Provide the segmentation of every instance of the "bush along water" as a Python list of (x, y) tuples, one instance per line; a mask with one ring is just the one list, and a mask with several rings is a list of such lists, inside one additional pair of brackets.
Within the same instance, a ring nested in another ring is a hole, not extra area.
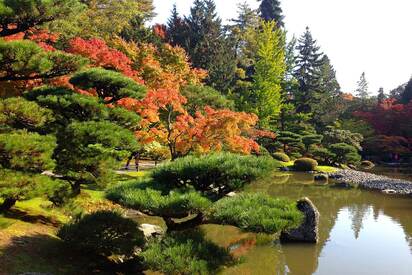
[(151, 178), (123, 183), (108, 190), (107, 197), (117, 203), (142, 212), (146, 214), (163, 218), (167, 227), (166, 236), (161, 240), (151, 240), (143, 250), (142, 257), (148, 268), (171, 274), (214, 274), (217, 267), (232, 262), (227, 252), (211, 244), (198, 235), (193, 236), (187, 232), (193, 232), (200, 224), (218, 224), (235, 226), (250, 232), (274, 234), (289, 229), (297, 227), (303, 219), (302, 214), (296, 207), (296, 203), (286, 200), (273, 198), (263, 194), (235, 193), (241, 190), (243, 186), (258, 178), (267, 174), (279, 167), (279, 163), (270, 157), (245, 156), (227, 153), (223, 153), (197, 157), (191, 156), (183, 158), (159, 167), (154, 170)]

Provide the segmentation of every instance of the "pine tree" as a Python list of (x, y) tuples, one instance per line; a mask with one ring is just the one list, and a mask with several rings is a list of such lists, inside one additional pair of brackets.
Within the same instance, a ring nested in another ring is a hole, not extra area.
[(366, 99), (369, 97), (368, 88), (368, 82), (367, 82), (365, 73), (364, 71), (361, 75), (360, 79), (357, 83), (357, 88), (355, 92), (355, 93), (358, 97), (362, 99)]
[(408, 104), (412, 99), (412, 77), (407, 84), (402, 94), (401, 95), (400, 102), (404, 104)]
[(386, 96), (383, 88), (381, 87), (378, 92), (378, 97), (377, 95), (378, 103), (384, 102), (383, 101), (387, 98)]
[(312, 107), (313, 117), (313, 121), (317, 128), (322, 128), (334, 122), (339, 116), (342, 110), (339, 108), (341, 99), (341, 89), (336, 77), (336, 72), (332, 65), (328, 56), (324, 55), (322, 59), (322, 64), (320, 68), (320, 75), (318, 98), (318, 103)]
[(187, 32), (187, 26), (183, 18), (178, 13), (176, 4), (174, 4), (172, 11), (172, 13), (168, 20), (167, 25), (167, 36), (168, 40), (171, 45), (178, 45), (183, 46), (185, 43), (185, 32)]
[(179, 42), (179, 46), (183, 47), (188, 53), (194, 67), (201, 68), (208, 71), (208, 77), (205, 83), (222, 92), (227, 91), (234, 81), (236, 66), (236, 60), (233, 40), (227, 39), (222, 27), (222, 23), (216, 12), (216, 6), (213, 0), (195, 0), (189, 16), (184, 19), (188, 31), (184, 33), (182, 41)]
[(296, 66), (294, 74), (295, 77), (299, 83), (299, 88), (294, 96), (297, 110), (298, 113), (312, 113), (312, 107), (319, 102), (319, 98), (321, 77), (322, 58), (323, 54), (320, 50), (320, 47), (316, 45), (316, 40), (314, 40), (308, 27), (307, 26), (306, 31), (298, 41), (297, 49), (299, 53), (296, 62)]
[(284, 17), (282, 14), (282, 9), (280, 5), (280, 1), (278, 0), (261, 0), (261, 3), (259, 8), (260, 14), (262, 18), (263, 19), (267, 21), (273, 20), (277, 22), (278, 27), (282, 27), (284, 26), (284, 22), (283, 21)]

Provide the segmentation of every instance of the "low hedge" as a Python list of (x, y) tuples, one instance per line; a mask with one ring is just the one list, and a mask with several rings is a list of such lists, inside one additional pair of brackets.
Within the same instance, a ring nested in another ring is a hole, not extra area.
[(316, 160), (309, 158), (300, 158), (294, 162), (294, 169), (298, 171), (313, 171), (317, 169), (318, 163)]
[(279, 152), (277, 152), (272, 154), (272, 157), (276, 160), (284, 162), (289, 162), (290, 160), (289, 156), (287, 154)]

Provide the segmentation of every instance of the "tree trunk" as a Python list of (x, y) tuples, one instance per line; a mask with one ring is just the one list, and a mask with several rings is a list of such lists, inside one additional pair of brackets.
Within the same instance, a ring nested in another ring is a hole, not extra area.
[(8, 210), (13, 206), (14, 206), (17, 200), (13, 198), (6, 198), (2, 204), (0, 206), (0, 212), (4, 212)]
[(187, 221), (183, 222), (177, 223), (172, 220), (173, 219), (168, 217), (163, 219), (165, 220), (167, 227), (167, 231), (182, 231), (188, 229), (193, 228), (202, 224), (206, 223), (206, 220), (202, 213), (198, 213), (196, 217)]
[(79, 183), (75, 183), (71, 184), (72, 191), (74, 196), (80, 195), (81, 191), (81, 184)]

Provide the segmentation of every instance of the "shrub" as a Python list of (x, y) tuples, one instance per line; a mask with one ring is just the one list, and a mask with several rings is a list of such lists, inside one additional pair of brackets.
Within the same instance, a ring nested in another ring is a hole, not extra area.
[(196, 190), (204, 192), (216, 190), (224, 194), (237, 189), (254, 180), (272, 171), (279, 166), (277, 162), (269, 157), (246, 156), (229, 153), (216, 153), (199, 157), (191, 156), (179, 159), (175, 161), (159, 167), (153, 171), (152, 176), (154, 181), (162, 185), (171, 187), (172, 188), (189, 186), (193, 186)]
[(216, 270), (221, 266), (232, 262), (232, 258), (227, 250), (219, 247), (211, 242), (204, 239), (203, 234), (199, 231), (187, 231), (183, 233), (175, 233), (161, 240), (153, 240), (148, 244), (148, 248), (143, 251), (141, 255), (148, 269), (160, 271), (166, 274), (216, 274)]
[(296, 207), (296, 203), (281, 199), (272, 198), (263, 194), (241, 194), (231, 198), (225, 198), (215, 203), (212, 207), (208, 214), (211, 220), (220, 224), (228, 224), (233, 225), (245, 230), (260, 233), (276, 233), (286, 229), (295, 228), (299, 226), (302, 219), (302, 214)]
[(367, 160), (365, 160), (361, 162), (361, 167), (364, 169), (371, 169), (376, 165), (372, 162)]
[(315, 148), (311, 150), (311, 153), (314, 159), (319, 162), (324, 164), (328, 164), (332, 163), (332, 161), (336, 156), (326, 148)]
[(137, 229), (138, 225), (132, 220), (123, 217), (118, 213), (110, 211), (100, 211), (92, 214), (88, 214), (75, 220), (74, 222), (67, 224), (60, 228), (57, 235), (65, 242), (69, 245), (77, 249), (83, 253), (92, 253), (96, 255), (107, 257), (115, 255), (133, 256), (136, 246), (142, 246), (144, 243), (144, 236), (142, 232)]
[(308, 158), (302, 158), (297, 160), (296, 160), (294, 164), (294, 169), (296, 169), (298, 171), (313, 171), (317, 168), (318, 164), (316, 160)]
[(129, 182), (113, 187), (107, 191), (107, 198), (120, 204), (144, 212), (160, 216), (185, 217), (190, 213), (194, 214), (200, 212), (210, 206), (211, 202), (196, 191), (183, 192), (177, 190), (170, 191), (165, 188), (162, 190), (155, 190), (160, 188), (156, 184), (149, 180), (142, 180), (144, 181)]
[(341, 164), (354, 164), (358, 163), (361, 159), (361, 157), (358, 153), (358, 151), (355, 147), (345, 143), (339, 143), (337, 144), (332, 144), (329, 148), (329, 149), (335, 156), (334, 161)]
[(284, 162), (289, 162), (290, 160), (289, 156), (284, 153), (278, 152), (272, 154), (272, 157), (276, 160)]

